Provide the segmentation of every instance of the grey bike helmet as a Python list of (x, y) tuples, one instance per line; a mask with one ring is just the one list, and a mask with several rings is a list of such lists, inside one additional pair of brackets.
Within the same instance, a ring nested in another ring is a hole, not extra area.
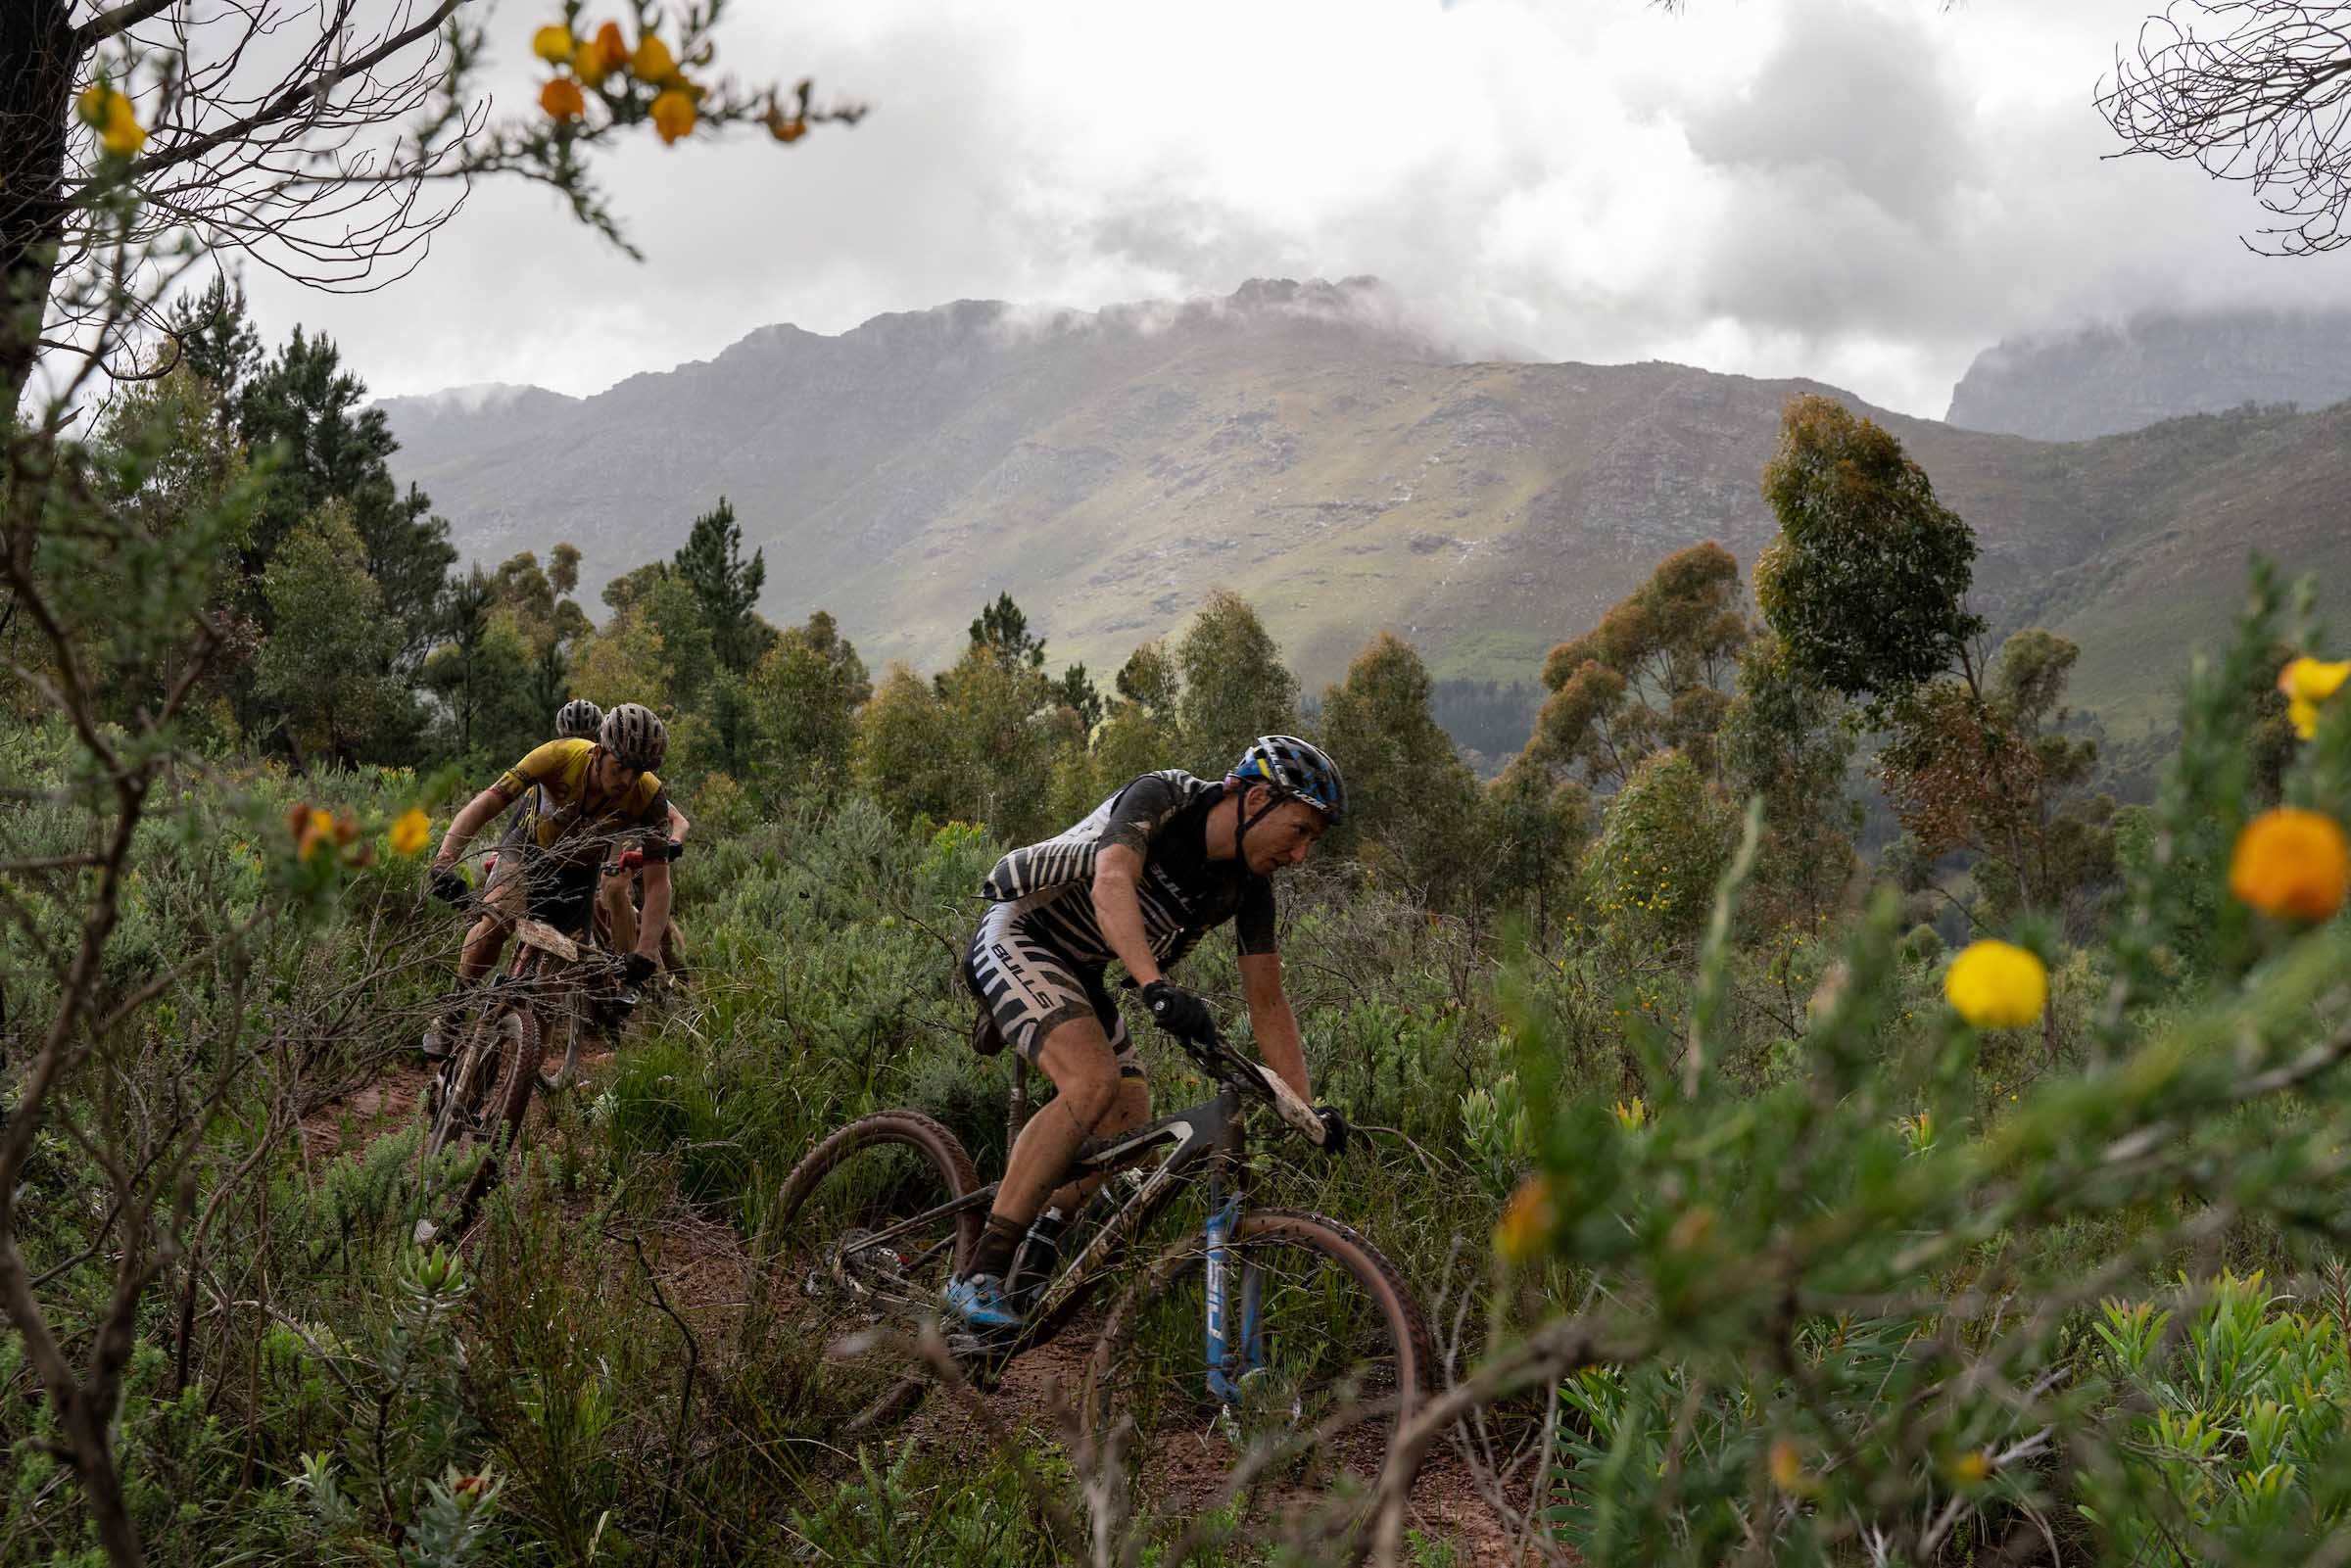
[(638, 703), (621, 703), (604, 713), (600, 730), (600, 742), (625, 766), (641, 771), (657, 769), (665, 756), (667, 739), (665, 725), (649, 708)]
[(1272, 787), (1276, 797), (1298, 798), (1315, 807), (1334, 826), (1344, 818), (1347, 807), (1347, 792), (1342, 773), (1333, 759), (1317, 745), (1293, 736), (1264, 736), (1252, 742), (1231, 771), (1232, 777), (1245, 781), (1262, 780)]
[(554, 732), (557, 738), (594, 740), (600, 737), (603, 712), (595, 702), (582, 698), (569, 700), (559, 710), (555, 719)]

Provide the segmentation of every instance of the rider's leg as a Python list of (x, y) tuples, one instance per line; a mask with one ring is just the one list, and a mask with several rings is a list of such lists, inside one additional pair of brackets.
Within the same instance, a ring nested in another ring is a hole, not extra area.
[[(1150, 1097), (1147, 1083), (1139, 1076), (1121, 1079), (1111, 1108), (1098, 1121), (1091, 1137), (1108, 1138), (1142, 1124), (1150, 1118)], [(1107, 1171), (1065, 1184), (1052, 1193), (1043, 1207), (1059, 1209), (1066, 1214), (1075, 1213), (1087, 1197), (1108, 1177)]]
[[(1118, 1070), (1114, 1097), (1108, 1109), (1095, 1119), (1091, 1137), (1106, 1139), (1143, 1124), (1150, 1117), (1150, 1093), (1134, 1046), (1117, 1006), (1095, 976), (1086, 985), (1097, 1022), (1101, 1023)], [(1108, 1174), (1104, 1173), (1066, 1183), (1049, 1196), (1047, 1207), (1059, 1209), (1064, 1215), (1073, 1214)]]
[(1114, 1113), (1131, 1109), (1132, 1097), (1121, 1091), (1135, 1079), (1121, 1080), (1119, 1062), (1098, 1020), (1089, 1014), (1069, 1018), (1044, 1034), (1033, 1054), (1034, 1063), (1052, 1079), (1058, 1092), (1026, 1124), (1014, 1142), (992, 1209), (982, 1257), (975, 1260), (974, 1272), (1004, 1272), (982, 1265), (994, 1259), (988, 1242), (1007, 1234), (1013, 1246), (1042, 1208), (1080, 1146), (1100, 1131)]
[(496, 965), (512, 920), (522, 912), (523, 879), (518, 866), (509, 874), (507, 860), (503, 858), (481, 902), (494, 914), (485, 914), (468, 931), (460, 957), (457, 976), (461, 987), (471, 987)]
[(602, 878), (599, 896), (608, 925), (612, 952), (625, 955), (635, 950), (638, 934), (638, 914), (632, 895), (631, 879), (625, 875)]

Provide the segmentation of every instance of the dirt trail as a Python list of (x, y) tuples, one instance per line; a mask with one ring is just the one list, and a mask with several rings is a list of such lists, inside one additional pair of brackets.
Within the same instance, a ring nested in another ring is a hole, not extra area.
[[(669, 1307), (695, 1331), (705, 1355), (724, 1354), (752, 1288), (751, 1262), (740, 1234), (728, 1224), (698, 1217), (675, 1216), (616, 1225), (610, 1233), (615, 1267), (643, 1281), (648, 1270)], [(1089, 1312), (1058, 1338), (1014, 1361), (986, 1395), (984, 1422), (944, 1395), (934, 1394), (905, 1425), (903, 1435), (927, 1446), (961, 1449), (1001, 1441), (1062, 1442), (1055, 1415), (1080, 1389), (1097, 1326)], [(431, 1069), (411, 1056), (389, 1061), (378, 1078), (305, 1117), (301, 1127), (304, 1158), (314, 1177), (327, 1164), (412, 1125)], [(1463, 1566), (1508, 1568), (1512, 1530), (1484, 1499), (1458, 1455), (1446, 1449), (1433, 1456), (1413, 1488), (1413, 1525), (1453, 1546)], [(1224, 1474), (1205, 1453), (1197, 1464), (1175, 1463), (1152, 1506), (1164, 1517), (1210, 1505), (1221, 1491)], [(584, 1053), (576, 1094), (594, 1096), (613, 1069), (613, 1052)], [(534, 1133), (544, 1137), (544, 1109), (533, 1107)], [(594, 1209), (593, 1199), (575, 1199), (582, 1219)], [(646, 1267), (640, 1270), (633, 1254), (642, 1248)]]

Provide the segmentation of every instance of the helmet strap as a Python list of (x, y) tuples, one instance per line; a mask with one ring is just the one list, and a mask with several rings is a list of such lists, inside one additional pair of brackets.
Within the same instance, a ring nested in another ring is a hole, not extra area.
[[(1245, 853), (1245, 837), (1248, 830), (1281, 805), (1288, 796), (1270, 778), (1262, 781), (1242, 780), (1240, 793), (1235, 796), (1236, 827), (1234, 843), (1236, 859), (1240, 861), (1243, 871), (1247, 872), (1249, 868)], [(1269, 791), (1269, 801), (1254, 814), (1243, 816), (1247, 789), (1252, 782), (1264, 782)]]

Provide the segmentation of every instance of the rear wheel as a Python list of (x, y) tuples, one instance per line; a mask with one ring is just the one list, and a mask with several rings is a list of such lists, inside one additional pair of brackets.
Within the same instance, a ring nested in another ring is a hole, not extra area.
[(1095, 1445), (1115, 1445), (1135, 1498), (1183, 1515), (1218, 1505), (1229, 1488), (1241, 1492), (1244, 1516), (1259, 1515), (1324, 1552), (1338, 1544), (1342, 1561), (1359, 1556), (1391, 1438), (1425, 1394), (1436, 1361), (1426, 1326), (1395, 1269), (1359, 1234), (1322, 1216), (1269, 1209), (1244, 1214), (1226, 1248), (1222, 1312), (1230, 1353), (1224, 1365), (1211, 1368), (1205, 1338), (1210, 1311), (1204, 1237), (1190, 1237), (1164, 1254), (1114, 1305), (1089, 1365), (1083, 1414)]
[[(930, 1212), (982, 1189), (969, 1156), (949, 1129), (919, 1112), (895, 1111), (865, 1117), (833, 1133), (802, 1159), (784, 1182), (772, 1221), (775, 1252), (771, 1277), (786, 1297), (783, 1308), (827, 1348), (875, 1329), (910, 1334), (936, 1311), (949, 1279), (966, 1266), (983, 1229), (985, 1207), (978, 1202), (943, 1216)], [(866, 1363), (873, 1376), (839, 1390), (864, 1424), (904, 1408), (921, 1393), (920, 1368), (909, 1368), (902, 1355)]]

